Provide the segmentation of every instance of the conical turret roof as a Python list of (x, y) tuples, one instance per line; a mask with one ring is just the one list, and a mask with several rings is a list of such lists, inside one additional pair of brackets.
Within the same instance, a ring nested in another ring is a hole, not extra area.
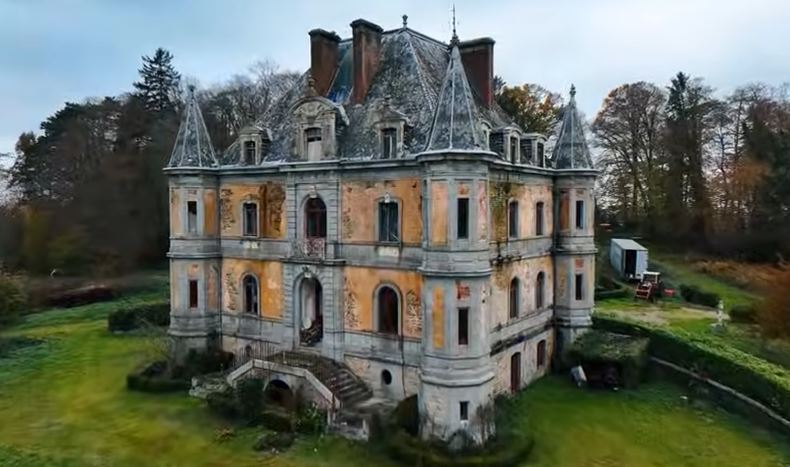
[(593, 169), (592, 161), (585, 136), (581, 118), (578, 113), (575, 100), (575, 87), (571, 85), (570, 100), (563, 110), (562, 121), (558, 138), (553, 150), (552, 158), (555, 168), (560, 169)]
[(194, 92), (194, 87), (190, 85), (187, 97), (186, 107), (169, 163), (169, 167), (214, 167), (219, 166), (203, 117)]
[(449, 62), (442, 85), (426, 150), (430, 151), (453, 150), (479, 150), (483, 149), (481, 145), (482, 140), (476, 104), (463, 66), (456, 35), (450, 43), (451, 50)]

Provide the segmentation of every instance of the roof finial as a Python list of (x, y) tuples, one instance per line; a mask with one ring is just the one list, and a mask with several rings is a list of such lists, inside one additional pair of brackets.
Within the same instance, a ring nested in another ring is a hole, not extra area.
[(452, 36), (451, 43), (455, 43), (457, 44), (459, 40), (458, 39), (456, 28), (456, 11), (455, 4), (453, 4), (452, 11)]
[(402, 16), (402, 27), (404, 28), (408, 27), (407, 26), (408, 15), (404, 14)]
[(191, 84), (187, 86), (189, 95), (189, 99), (194, 98), (195, 86), (194, 84)]
[(576, 89), (574, 84), (572, 84), (570, 90), (570, 95), (572, 99), (575, 98), (576, 93)]

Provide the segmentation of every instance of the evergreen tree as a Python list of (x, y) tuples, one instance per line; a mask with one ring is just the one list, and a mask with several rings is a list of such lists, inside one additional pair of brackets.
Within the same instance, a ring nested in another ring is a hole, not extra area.
[(134, 83), (138, 95), (143, 101), (147, 110), (158, 113), (175, 110), (178, 99), (178, 89), (181, 77), (172, 65), (173, 55), (168, 51), (160, 47), (155, 52), (153, 57), (143, 56), (143, 65), (139, 72), (142, 80)]

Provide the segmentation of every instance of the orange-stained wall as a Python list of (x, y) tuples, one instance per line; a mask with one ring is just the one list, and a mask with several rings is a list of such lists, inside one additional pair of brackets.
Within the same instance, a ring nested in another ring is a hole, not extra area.
[(403, 335), (407, 337), (420, 338), (422, 329), (421, 303), (422, 277), (417, 271), (410, 271), (356, 267), (344, 267), (344, 319), (346, 329), (360, 331), (376, 331), (376, 325), (373, 321), (374, 296), (379, 285), (383, 284), (394, 285), (399, 292), (401, 303), (401, 316)]
[(204, 219), (204, 236), (218, 236), (217, 213), (217, 191), (213, 189), (206, 189), (203, 193)]
[(181, 195), (179, 189), (171, 188), (170, 191), (170, 231), (172, 236), (178, 235), (182, 233), (181, 212), (182, 203), (181, 200)]
[(223, 286), (222, 307), (224, 313), (243, 313), (243, 301), (242, 278), (244, 274), (251, 273), (258, 277), (259, 287), (260, 315), (267, 318), (281, 319), (283, 310), (283, 282), (282, 263), (277, 261), (247, 260), (240, 259), (224, 258), (222, 262), (222, 282)]
[(430, 210), (431, 220), (430, 244), (438, 246), (447, 245), (448, 231), (448, 184), (444, 181), (432, 181), (430, 184), (430, 198), (431, 206)]
[(524, 316), (536, 311), (535, 303), (537, 276), (540, 271), (544, 272), (544, 307), (548, 307), (553, 301), (553, 262), (552, 257), (545, 257), (533, 258), (504, 264), (495, 268), (492, 273), (491, 286), (490, 308), (492, 312), (491, 326), (495, 327), (499, 324), (505, 324), (509, 319), (509, 292), (511, 280), (516, 276), (519, 280), (519, 316)]
[(258, 203), (259, 213), (259, 237), (280, 239), (285, 238), (287, 231), (287, 222), (285, 210), (285, 191), (283, 183), (268, 182), (261, 184), (250, 185), (246, 184), (222, 184), (220, 191), (220, 228), (222, 236), (242, 236), (242, 230), (241, 207), (243, 202), (250, 201)]
[(508, 182), (491, 182), (490, 199), (493, 228), (493, 240), (500, 241), (506, 241), (508, 237), (508, 203), (512, 200), (517, 201), (519, 210), (518, 227), (518, 238), (526, 238), (536, 236), (536, 205), (539, 201), (544, 203), (543, 214), (543, 236), (550, 236), (553, 231), (552, 186), (530, 185), (521, 185)]
[(387, 180), (379, 182), (365, 181), (344, 182), (341, 187), (342, 197), (342, 240), (352, 242), (372, 242), (377, 241), (376, 225), (378, 221), (378, 201), (388, 193), (392, 199), (400, 202), (400, 208), (401, 236), (404, 243), (420, 244), (422, 235), (421, 192), (418, 178), (396, 180)]

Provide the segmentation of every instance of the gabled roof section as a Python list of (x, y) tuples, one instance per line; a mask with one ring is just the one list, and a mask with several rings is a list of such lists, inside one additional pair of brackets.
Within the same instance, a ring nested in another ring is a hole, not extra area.
[(189, 86), (184, 116), (179, 129), (169, 163), (169, 167), (218, 167), (219, 163), (215, 154), (194, 90), (194, 86)]
[(552, 159), (556, 169), (593, 169), (593, 165), (583, 129), (582, 120), (577, 111), (575, 99), (575, 87), (571, 85), (570, 96), (570, 100), (563, 111), (561, 126), (557, 140), (553, 149)]
[(450, 58), (440, 92), (426, 151), (457, 150), (481, 150), (480, 123), (474, 96), (469, 85), (459, 50), (457, 36), (451, 42)]

